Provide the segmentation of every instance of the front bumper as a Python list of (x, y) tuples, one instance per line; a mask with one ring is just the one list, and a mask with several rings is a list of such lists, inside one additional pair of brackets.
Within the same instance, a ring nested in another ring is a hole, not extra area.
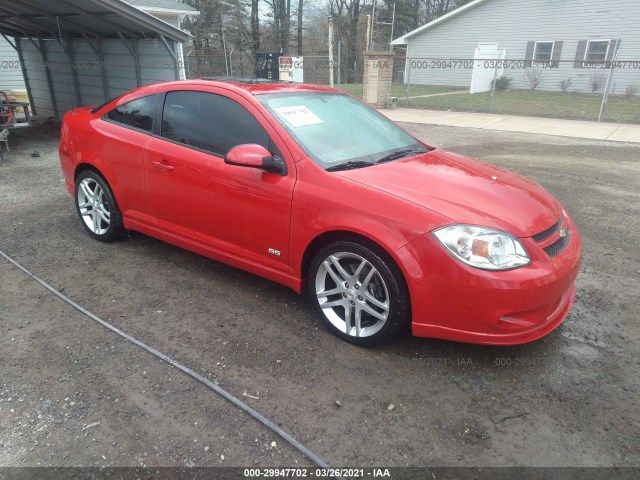
[(496, 345), (513, 345), (533, 341), (546, 335), (557, 327), (567, 316), (574, 302), (576, 291), (574, 283), (579, 271), (582, 252), (582, 239), (570, 220), (571, 237), (567, 245), (559, 255), (551, 258), (533, 239), (521, 239), (532, 259), (531, 265), (514, 270), (498, 272), (480, 270), (466, 265), (454, 258), (428, 233), (396, 252), (401, 262), (410, 289), (412, 305), (412, 333), (417, 336), (439, 338), (463, 342)]

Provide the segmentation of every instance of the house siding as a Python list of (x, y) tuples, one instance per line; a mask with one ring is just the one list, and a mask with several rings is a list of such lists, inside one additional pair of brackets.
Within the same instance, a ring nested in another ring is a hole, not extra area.
[[(527, 47), (534, 41), (562, 41), (562, 48), (557, 68), (530, 67), (505, 69), (504, 74), (512, 78), (511, 88), (528, 88), (526, 73), (531, 68), (542, 68), (542, 81), (537, 89), (550, 91), (559, 90), (559, 81), (571, 78), (572, 82), (571, 91), (591, 92), (591, 77), (596, 73), (608, 74), (608, 68), (574, 68), (578, 49), (585, 46), (584, 41), (617, 39), (621, 40), (618, 52), (618, 61), (630, 61), (628, 68), (615, 68), (611, 89), (613, 94), (622, 94), (628, 85), (640, 85), (640, 10), (640, 3), (635, 0), (621, 0), (604, 2), (591, 0), (486, 0), (468, 10), (407, 39), (407, 64), (405, 68), (405, 83), (469, 86), (473, 68), (436, 68), (432, 68), (431, 59), (460, 59), (473, 60), (475, 50), (479, 43), (497, 43), (500, 49), (506, 49), (506, 59), (515, 61), (527, 59)], [(519, 66), (508, 61), (507, 66)]]

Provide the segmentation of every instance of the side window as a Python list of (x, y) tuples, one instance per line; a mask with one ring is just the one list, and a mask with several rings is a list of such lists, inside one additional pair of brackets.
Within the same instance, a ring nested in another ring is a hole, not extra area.
[(534, 63), (539, 64), (546, 64), (551, 61), (554, 48), (554, 42), (535, 42), (535, 46), (534, 50), (533, 59)]
[(588, 41), (586, 52), (584, 60), (587, 62), (599, 64), (604, 63), (607, 58), (607, 54), (609, 50), (610, 43), (608, 39), (604, 41)]
[(250, 112), (236, 102), (223, 96), (204, 92), (182, 91), (167, 92), (163, 112), (161, 136), (183, 144), (212, 152), (219, 155), (224, 155), (233, 147), (243, 144), (259, 144), (276, 154), (268, 134)]
[(110, 111), (106, 115), (107, 118), (115, 122), (143, 130), (151, 132), (153, 128), (153, 120), (155, 112), (156, 99), (156, 95), (152, 95), (146, 97), (140, 98), (127, 103)]

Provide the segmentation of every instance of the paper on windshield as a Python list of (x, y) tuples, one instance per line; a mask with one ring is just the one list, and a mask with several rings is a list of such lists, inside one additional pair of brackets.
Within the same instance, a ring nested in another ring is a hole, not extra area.
[(276, 108), (276, 112), (280, 115), (292, 126), (296, 128), (325, 123), (316, 115), (305, 106), (300, 105), (298, 106), (292, 106)]

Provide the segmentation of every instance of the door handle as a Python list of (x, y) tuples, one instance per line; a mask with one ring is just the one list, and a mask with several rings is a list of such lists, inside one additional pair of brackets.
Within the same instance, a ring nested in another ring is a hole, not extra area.
[(170, 172), (174, 170), (174, 167), (169, 164), (168, 161), (164, 160), (161, 162), (156, 161), (152, 163), (153, 167), (159, 169), (161, 172), (166, 173)]

